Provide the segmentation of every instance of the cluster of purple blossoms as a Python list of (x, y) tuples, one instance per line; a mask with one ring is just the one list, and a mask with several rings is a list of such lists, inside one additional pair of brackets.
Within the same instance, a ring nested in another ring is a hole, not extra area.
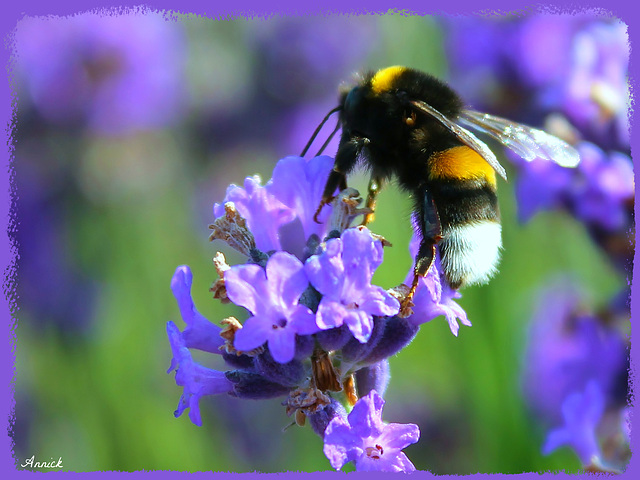
[[(446, 22), (449, 39), (449, 57), (452, 62), (452, 82), (475, 108), (491, 111), (524, 123), (540, 126), (572, 143), (580, 154), (581, 162), (575, 169), (566, 169), (552, 163), (539, 160), (528, 162), (514, 155), (509, 156), (518, 169), (516, 193), (520, 218), (525, 221), (541, 210), (563, 210), (579, 220), (595, 242), (624, 275), (629, 275), (634, 252), (632, 238), (634, 227), (633, 208), (635, 195), (628, 129), (629, 97), (628, 74), (629, 48), (626, 25), (616, 19), (593, 15), (541, 15), (512, 18), (475, 18), (453, 19)], [(586, 467), (598, 471), (623, 468), (628, 458), (628, 438), (625, 434), (628, 390), (628, 324), (630, 316), (627, 291), (595, 314), (592, 306), (580, 305), (577, 289), (557, 288), (543, 295), (544, 308), (533, 317), (523, 378), (523, 389), (533, 410), (550, 430), (542, 452), (548, 453), (563, 445), (571, 446)]]
[(48, 122), (61, 125), (81, 125), (99, 133), (120, 134), (136, 129), (161, 128), (176, 122), (182, 112), (184, 85), (184, 44), (183, 33), (178, 23), (166, 19), (160, 14), (139, 9), (116, 15), (89, 13), (66, 18), (25, 18), (17, 25), (15, 42), (17, 46), (16, 59), (17, 72), (26, 88), (20, 98), (28, 98), (37, 112)]
[[(171, 284), (186, 328), (181, 332), (173, 322), (166, 324), (173, 355), (170, 371), (176, 370), (176, 384), (185, 388), (175, 416), (189, 408), (192, 423), (201, 425), (198, 403), (201, 396), (225, 393), (235, 397), (256, 399), (284, 397), (285, 412), (301, 425), (308, 421), (314, 431), (325, 439), (324, 452), (336, 469), (353, 460), (357, 470), (411, 471), (415, 468), (401, 450), (418, 439), (420, 433), (415, 425), (385, 424), (381, 418), (384, 393), (389, 379), (388, 358), (409, 345), (422, 324), (444, 313), (455, 335), (458, 330), (457, 319), (470, 326), (465, 313), (453, 300), (460, 295), (441, 283), (437, 264), (417, 287), (412, 311), (401, 311), (400, 302), (409, 289), (405, 284), (388, 291), (371, 283), (374, 272), (382, 264), (385, 240), (363, 227), (351, 227), (352, 220), (367, 211), (359, 207), (361, 200), (354, 189), (345, 190), (322, 212), (320, 224), (312, 220), (334, 160), (323, 156), (309, 160), (290, 156), (277, 163), (271, 179), (263, 186), (258, 177), (247, 177), (243, 187), (230, 185), (223, 203), (214, 205), (213, 239), (221, 239), (248, 258), (245, 264), (229, 266), (220, 252), (213, 260), (220, 278), (211, 288), (213, 297), (245, 308), (249, 317), (242, 322), (230, 316), (219, 327), (198, 313), (191, 298), (192, 276), (187, 266), (177, 268)], [(221, 355), (229, 369), (223, 372), (207, 368), (194, 361), (190, 349)], [(354, 407), (348, 416), (343, 402)]]
[(571, 446), (584, 465), (601, 470), (623, 468), (628, 460), (628, 437), (623, 430), (627, 408), (628, 371), (629, 367), (628, 344), (619, 328), (626, 316), (624, 312), (616, 319), (615, 307), (610, 308), (605, 322), (602, 315), (590, 312), (582, 304), (579, 289), (563, 279), (560, 284), (551, 286), (542, 294), (530, 328), (523, 375), (523, 390), (531, 407), (547, 428), (551, 428), (543, 448), (543, 453), (548, 454), (562, 446)]

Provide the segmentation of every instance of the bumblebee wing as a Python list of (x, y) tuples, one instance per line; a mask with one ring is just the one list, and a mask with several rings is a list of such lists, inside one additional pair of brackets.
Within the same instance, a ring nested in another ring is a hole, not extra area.
[(526, 160), (531, 161), (538, 158), (554, 162), (564, 167), (574, 167), (579, 163), (580, 159), (578, 152), (568, 144), (560, 139), (543, 131), (507, 120), (503, 118), (471, 110), (464, 110), (458, 120), (494, 138)]
[(507, 179), (506, 172), (494, 154), (488, 146), (480, 140), (472, 133), (463, 127), (453, 121), (425, 102), (418, 100), (411, 100), (411, 105), (420, 111), (429, 115), (437, 120), (466, 145), (475, 151), (486, 160), (489, 164), (503, 179)]

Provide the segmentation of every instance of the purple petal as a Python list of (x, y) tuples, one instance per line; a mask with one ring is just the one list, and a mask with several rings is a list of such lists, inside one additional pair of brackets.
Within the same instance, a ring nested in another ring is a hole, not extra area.
[(585, 465), (591, 463), (594, 457), (600, 457), (600, 450), (596, 434), (596, 430), (604, 412), (604, 396), (600, 387), (596, 381), (590, 381), (583, 392), (575, 392), (568, 396), (562, 406), (564, 425), (550, 432), (543, 448), (543, 453), (547, 454), (561, 446), (568, 445), (572, 447)]
[(250, 351), (263, 345), (268, 339), (273, 328), (273, 323), (271, 318), (267, 316), (252, 316), (244, 322), (243, 326), (244, 327), (235, 332), (234, 346), (237, 350), (244, 351)]
[(351, 429), (344, 418), (338, 416), (333, 419), (325, 429), (324, 438), (324, 446), (323, 451), (333, 468), (339, 470), (347, 463), (355, 459), (352, 452), (357, 446), (361, 445), (361, 439), (352, 433)]
[(166, 373), (169, 373), (175, 369), (176, 369), (181, 359), (184, 355), (182, 351), (183, 348), (188, 351), (184, 345), (184, 341), (178, 328), (173, 322), (169, 321), (166, 325), (166, 329), (170, 345), (172, 352), (172, 358), (170, 366)]
[(409, 445), (417, 442), (420, 437), (420, 431), (417, 425), (413, 424), (405, 424), (391, 423), (386, 425), (384, 431), (381, 436), (378, 437), (378, 441), (387, 448), (401, 450)]
[(341, 256), (342, 252), (342, 241), (339, 239), (332, 239), (326, 242), (325, 252), (319, 255), (313, 255), (306, 261), (305, 270), (312, 285), (321, 293), (326, 296), (339, 297), (342, 291), (342, 287), (345, 279), (345, 274)]
[(383, 288), (376, 286), (372, 286), (367, 289), (366, 295), (360, 305), (360, 309), (373, 315), (380, 316), (392, 316), (398, 313), (400, 305), (397, 299), (388, 293)]
[(557, 429), (550, 432), (549, 433), (543, 446), (541, 452), (542, 450), (543, 455), (548, 455), (552, 453), (556, 449), (568, 444), (570, 442), (571, 438), (570, 434), (568, 430), (561, 429)]
[(317, 325), (322, 329), (328, 329), (338, 327), (342, 325), (347, 312), (346, 308), (339, 302), (333, 301), (326, 298), (323, 298), (318, 308), (317, 315)]
[(352, 310), (347, 308), (343, 321), (349, 328), (354, 337), (361, 343), (366, 343), (370, 338), (373, 327), (373, 317), (366, 312), (360, 309)]
[(192, 275), (190, 268), (187, 266), (180, 266), (176, 270), (172, 278), (171, 287), (173, 293), (177, 301), (183, 320), (188, 326), (182, 334), (185, 344), (189, 348), (194, 348), (216, 354), (220, 354), (219, 346), (223, 345), (224, 341), (219, 335), (221, 328), (208, 320), (196, 309), (191, 295)]
[(184, 387), (184, 391), (180, 399), (178, 407), (174, 413), (176, 417), (181, 415), (186, 408), (190, 409), (189, 416), (194, 425), (202, 426), (199, 409), (199, 399), (205, 395), (214, 395), (229, 392), (232, 388), (232, 384), (227, 379), (224, 373), (206, 368), (193, 361), (190, 351), (185, 347), (179, 331), (172, 322), (167, 322), (167, 331), (173, 354), (171, 366), (167, 373), (177, 368), (175, 377), (176, 385)]
[(381, 242), (374, 240), (369, 230), (365, 228), (351, 228), (344, 231), (341, 236), (343, 244), (343, 252), (342, 256), (346, 276), (353, 276), (358, 278), (362, 277), (363, 283), (369, 283), (377, 267), (382, 263), (383, 257), (383, 248)]
[(381, 419), (383, 406), (384, 406), (385, 400), (373, 390), (370, 394), (358, 400), (351, 411), (348, 416), (348, 421), (352, 429), (354, 434), (362, 438), (372, 437), (376, 437), (381, 434), (384, 429), (384, 425)]
[(288, 327), (293, 329), (298, 335), (310, 335), (320, 331), (320, 327), (316, 324), (316, 315), (307, 307), (303, 305), (297, 305), (290, 314), (288, 323)]
[(327, 222), (323, 221), (328, 215), (330, 207), (325, 208), (321, 213), (320, 223), (316, 223), (313, 218), (323, 192), (327, 177), (333, 166), (334, 160), (326, 155), (308, 160), (298, 157), (287, 157), (279, 161), (274, 169), (271, 182), (267, 187), (271, 193), (283, 203), (292, 209), (300, 220), (304, 230), (305, 238), (315, 234), (321, 238), (325, 236)]
[(270, 298), (265, 271), (260, 266), (251, 264), (237, 265), (232, 267), (224, 273), (225, 286), (228, 298), (235, 304), (243, 307), (250, 311), (254, 315), (263, 310), (262, 306), (266, 298)]
[(268, 192), (267, 188), (260, 185), (261, 181), (259, 176), (245, 178), (244, 188), (234, 185), (228, 187), (224, 202), (214, 205), (214, 217), (224, 216), (224, 203), (231, 201), (235, 204), (237, 211), (246, 219), (248, 228), (254, 236), (257, 248), (266, 252), (273, 250), (281, 250), (278, 232), (280, 227), (292, 221), (295, 217), (295, 213), (272, 195)]
[(273, 330), (270, 332), (268, 343), (270, 352), (275, 361), (279, 363), (288, 363), (294, 358), (295, 348), (295, 333), (292, 328), (285, 327)]
[(291, 254), (284, 252), (277, 252), (269, 258), (266, 268), (266, 276), (268, 280), (270, 290), (273, 294), (274, 298), (281, 299), (282, 309), (284, 312), (291, 306), (296, 305), (300, 297), (309, 284), (304, 270), (304, 266), (301, 261)]
[(372, 458), (363, 453), (359, 457), (356, 461), (356, 471), (371, 471), (394, 472), (402, 472), (407, 473), (415, 471), (415, 466), (411, 463), (406, 455), (402, 452), (389, 452), (391, 453), (386, 452), (379, 458)]

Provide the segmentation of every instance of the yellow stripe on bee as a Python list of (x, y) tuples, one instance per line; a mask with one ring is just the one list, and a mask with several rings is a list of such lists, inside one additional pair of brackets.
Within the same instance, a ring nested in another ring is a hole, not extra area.
[(430, 174), (431, 178), (436, 179), (462, 180), (485, 179), (493, 186), (496, 186), (496, 174), (494, 170), (481, 155), (469, 147), (465, 146), (458, 146), (439, 152), (434, 153), (429, 160), (430, 166)]
[(392, 66), (380, 70), (375, 74), (371, 80), (371, 87), (373, 92), (377, 94), (391, 90), (395, 79), (408, 68), (401, 66)]

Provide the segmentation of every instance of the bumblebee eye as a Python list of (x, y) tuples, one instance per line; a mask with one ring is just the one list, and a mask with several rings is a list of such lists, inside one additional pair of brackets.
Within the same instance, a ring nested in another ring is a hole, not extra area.
[(361, 87), (354, 87), (347, 95), (345, 99), (343, 107), (345, 112), (351, 112), (356, 109), (358, 104), (360, 104), (362, 99), (363, 93)]

